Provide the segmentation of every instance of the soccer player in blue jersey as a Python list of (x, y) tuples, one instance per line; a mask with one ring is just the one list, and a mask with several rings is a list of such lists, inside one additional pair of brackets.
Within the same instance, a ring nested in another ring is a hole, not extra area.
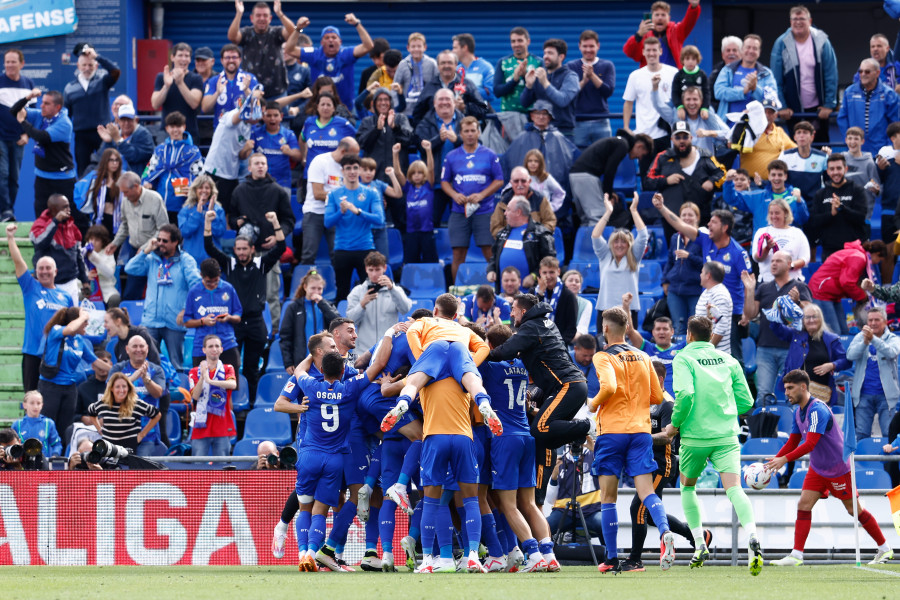
[(251, 153), (256, 152), (264, 154), (268, 162), (268, 172), (276, 182), (290, 192), (291, 186), (291, 161), (300, 162), (303, 157), (296, 135), (289, 129), (281, 125), (283, 116), (281, 109), (278, 103), (274, 101), (268, 101), (263, 114), (263, 123), (254, 127), (252, 134), (253, 147), (246, 150), (242, 149), (239, 155), (242, 159), (247, 158)]
[[(519, 569), (524, 572), (559, 571), (560, 565), (554, 554), (549, 525), (534, 500), (534, 489), (536, 485), (535, 442), (531, 434), (527, 415), (525, 394), (528, 383), (528, 373), (520, 359), (482, 363), (479, 368), (486, 389), (491, 398), (491, 403), (503, 427), (503, 435), (491, 439), (492, 487), (512, 532), (520, 539), (528, 561)], [(513, 336), (512, 331), (507, 325), (496, 325), (487, 330), (487, 341), (492, 349), (500, 346)]]

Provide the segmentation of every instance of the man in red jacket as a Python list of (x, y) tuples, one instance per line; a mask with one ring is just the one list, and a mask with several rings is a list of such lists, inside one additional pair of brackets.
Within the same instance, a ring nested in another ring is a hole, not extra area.
[(623, 48), (625, 55), (631, 58), (642, 67), (647, 64), (643, 56), (643, 40), (648, 35), (656, 36), (661, 42), (662, 50), (661, 63), (670, 65), (678, 68), (682, 68), (680, 57), (682, 46), (698, 20), (701, 10), (699, 4), (701, 0), (689, 0), (689, 6), (684, 18), (680, 23), (671, 23), (670, 18), (671, 7), (667, 2), (661, 1), (654, 2), (651, 7), (650, 18), (642, 21), (636, 33), (628, 38)]

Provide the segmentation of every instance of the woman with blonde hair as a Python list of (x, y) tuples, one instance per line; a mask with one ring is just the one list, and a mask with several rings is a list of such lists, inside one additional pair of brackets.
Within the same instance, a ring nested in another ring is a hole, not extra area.
[(604, 213), (592, 231), (592, 242), (594, 251), (599, 261), (600, 285), (596, 306), (598, 313), (598, 325), (601, 321), (600, 315), (604, 310), (617, 306), (622, 306), (622, 295), (629, 292), (633, 295), (629, 309), (631, 313), (633, 326), (637, 329), (638, 301), (638, 274), (640, 263), (647, 245), (648, 231), (638, 212), (638, 195), (636, 191), (629, 208), (637, 233), (637, 239), (626, 229), (617, 229), (611, 234), (608, 242), (603, 237), (603, 233), (613, 212), (613, 205), (608, 194), (604, 194)]
[[(139, 399), (133, 383), (124, 373), (118, 372), (111, 375), (102, 398), (90, 405), (87, 411), (95, 427), (102, 435), (103, 439), (136, 452), (138, 445), (159, 422), (161, 415), (158, 409)], [(146, 418), (147, 422), (142, 426), (142, 418)]]
[(85, 214), (93, 225), (103, 225), (109, 232), (111, 236), (115, 236), (121, 223), (121, 204), (123, 196), (117, 184), (119, 178), (127, 169), (123, 162), (121, 154), (115, 148), (107, 148), (101, 155), (97, 168), (89, 173), (75, 185), (75, 201), (81, 213)]
[(768, 207), (767, 218), (768, 226), (758, 229), (754, 236), (751, 249), (753, 258), (759, 265), (759, 283), (775, 280), (770, 269), (772, 255), (778, 251), (783, 251), (788, 253), (792, 256), (790, 278), (803, 280), (802, 269), (810, 260), (811, 253), (808, 240), (802, 229), (792, 226), (793, 218), (793, 213), (788, 203), (783, 199), (777, 198), (770, 201)]
[(327, 329), (332, 320), (341, 316), (332, 304), (323, 297), (325, 279), (313, 268), (305, 274), (298, 286), (293, 299), (283, 308), (280, 330), (280, 344), (284, 364), (288, 373), (292, 374), (294, 367), (308, 355), (307, 341), (313, 335)]
[(203, 173), (194, 179), (190, 186), (186, 200), (178, 215), (178, 225), (183, 237), (183, 250), (194, 257), (198, 264), (209, 257), (204, 247), (204, 236), (205, 216), (206, 212), (211, 210), (216, 213), (216, 217), (212, 224), (212, 240), (216, 247), (221, 249), (220, 240), (226, 230), (226, 219), (224, 211), (221, 205), (217, 200), (218, 190), (215, 182), (210, 175)]

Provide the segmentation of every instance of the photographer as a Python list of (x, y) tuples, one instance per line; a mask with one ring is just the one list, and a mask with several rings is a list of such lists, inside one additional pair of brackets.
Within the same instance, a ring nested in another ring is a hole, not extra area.
[[(160, 412), (154, 407), (139, 399), (136, 389), (130, 379), (123, 373), (113, 373), (110, 377), (107, 387), (102, 399), (91, 405), (88, 412), (93, 419), (95, 428), (101, 433), (103, 439), (136, 452), (138, 445), (160, 421)], [(147, 417), (148, 421), (142, 428), (141, 417)]]
[(23, 443), (14, 429), (2, 429), (0, 433), (0, 471), (7, 470), (37, 470), (50, 471), (49, 463), (42, 453), (40, 441), (36, 438), (30, 438)]
[(77, 447), (75, 452), (70, 455), (67, 465), (67, 470), (104, 470), (100, 464), (95, 464), (87, 460), (87, 456), (91, 451), (93, 447), (93, 441), (88, 438), (82, 438)]
[[(563, 530), (572, 527), (572, 510), (565, 507), (571, 499), (574, 491), (592, 536), (604, 540), (601, 528), (601, 504), (598, 478), (591, 475), (591, 468), (594, 458), (594, 438), (589, 434), (582, 444), (568, 445), (563, 456), (558, 459), (550, 477), (545, 499), (544, 510), (552, 535), (555, 535), (562, 525)], [(579, 457), (581, 465), (576, 465), (573, 450)]]
[(347, 318), (352, 319), (357, 325), (357, 346), (361, 348), (369, 348), (374, 345), (384, 331), (399, 321), (401, 315), (410, 310), (412, 304), (406, 293), (385, 274), (387, 265), (386, 258), (380, 252), (369, 252), (364, 261), (367, 278), (351, 290), (348, 296)]
[[(292, 446), (286, 446), (280, 453), (277, 447), (273, 442), (267, 440), (260, 443), (257, 448), (257, 453), (258, 459), (252, 468), (254, 470), (276, 470), (293, 469), (296, 463), (296, 452)], [(293, 453), (293, 460), (287, 455)], [(282, 459), (282, 453), (287, 454)]]
[(0, 471), (9, 470), (22, 470), (21, 460), (12, 458), (8, 449), (12, 446), (21, 445), (21, 441), (15, 431), (10, 428), (0, 430)]

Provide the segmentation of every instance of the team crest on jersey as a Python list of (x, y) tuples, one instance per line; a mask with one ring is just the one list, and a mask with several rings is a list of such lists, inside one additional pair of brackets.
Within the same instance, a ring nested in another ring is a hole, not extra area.
[(731, 253), (726, 253), (723, 257), (723, 261), (726, 262), (730, 262), (731, 259), (730, 254)]
[(332, 127), (328, 132), (328, 135), (333, 137), (337, 135), (336, 129)]
[(222, 300), (224, 301), (228, 301), (230, 296), (228, 296), (230, 295), (226, 292), (222, 294)]
[(332, 63), (328, 63), (326, 66), (326, 70), (330, 72), (334, 70), (334, 66)]
[(469, 160), (468, 162), (467, 160), (466, 166), (469, 170), (470, 169), (474, 168), (474, 164), (473, 161)]
[(815, 170), (819, 168), (819, 166), (817, 162), (814, 161), (810, 163), (810, 165), (811, 169)]
[(284, 145), (286, 144), (286, 140), (284, 137), (280, 137), (279, 140), (279, 145)]
[(544, 325), (549, 328), (554, 325), (554, 321), (551, 319), (544, 319)]
[(365, 193), (363, 192), (359, 192), (357, 198), (359, 201), (364, 201), (365, 197)]

